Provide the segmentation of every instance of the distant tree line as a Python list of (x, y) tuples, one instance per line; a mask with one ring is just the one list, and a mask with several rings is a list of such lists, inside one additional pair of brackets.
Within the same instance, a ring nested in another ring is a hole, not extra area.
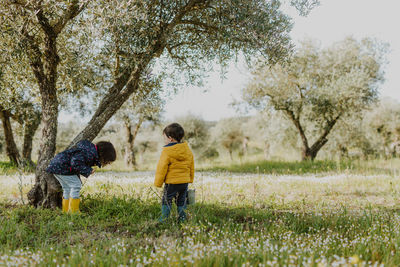
[[(273, 110), (267, 110), (252, 116), (246, 116), (223, 119), (214, 122), (206, 121), (198, 116), (190, 114), (180, 117), (175, 120), (182, 124), (186, 131), (185, 140), (191, 145), (197, 162), (220, 163), (244, 160), (252, 158), (268, 160), (301, 160), (303, 145), (297, 130), (293, 124), (280, 112)], [(318, 158), (323, 159), (363, 159), (400, 157), (400, 102), (389, 98), (379, 100), (357, 116), (341, 120), (331, 132), (327, 144), (321, 148)], [(135, 168), (152, 167), (155, 163), (162, 145), (161, 130), (168, 122), (163, 120), (159, 112), (157, 119), (144, 120), (136, 132), (133, 144), (129, 142), (129, 137), (122, 117), (114, 121), (100, 132), (97, 138), (110, 140), (116, 144), (118, 154), (126, 169)], [(71, 139), (82, 127), (78, 122), (63, 123), (59, 127), (57, 152), (67, 148)], [(13, 122), (16, 140), (23, 140), (23, 133), (21, 125), (17, 122)], [(3, 147), (1, 154), (6, 155), (4, 137), (0, 133), (0, 147)], [(41, 135), (38, 131), (33, 140), (36, 144)], [(33, 152), (34, 158), (37, 158), (38, 146), (36, 145)], [(134, 164), (129, 160), (132, 150), (135, 158)], [(125, 146), (130, 146), (129, 150)]]

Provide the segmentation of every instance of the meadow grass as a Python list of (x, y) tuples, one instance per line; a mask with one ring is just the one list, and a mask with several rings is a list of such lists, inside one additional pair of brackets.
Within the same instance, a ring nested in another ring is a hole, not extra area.
[(237, 163), (230, 164), (226, 164), (219, 166), (213, 166), (200, 169), (203, 171), (223, 171), (245, 173), (279, 174), (301, 174), (316, 173), (338, 171), (349, 169), (354, 169), (357, 165), (350, 161), (330, 161), (326, 160), (322, 161), (295, 161), (291, 162), (283, 161), (268, 161), (262, 160), (264, 161)]
[(245, 161), (241, 162), (232, 162), (226, 161), (221, 164), (204, 164), (198, 169), (201, 171), (231, 172), (244, 173), (278, 174), (311, 174), (333, 172), (345, 172), (362, 173), (366, 174), (370, 173), (389, 174), (400, 175), (400, 159), (396, 158), (390, 159), (358, 160), (326, 160), (304, 161), (294, 161), (272, 160), (268, 161), (264, 160), (253, 161), (249, 162)]
[(196, 189), (196, 204), (187, 207), (188, 219), (183, 225), (176, 222), (177, 215), (175, 208), (168, 222), (161, 224), (157, 221), (160, 214), (160, 189), (151, 188), (154, 172), (102, 172), (83, 180), (81, 215), (64, 214), (57, 210), (37, 209), (21, 204), (18, 187), (22, 183), (24, 194), (28, 191), (34, 180), (33, 174), (25, 174), (22, 181), (15, 175), (0, 175), (0, 266), (204, 266), (400, 266), (400, 219), (399, 212), (400, 178), (392, 173), (374, 173), (372, 168), (366, 173), (358, 173), (350, 167), (326, 172), (291, 174), (265, 173), (197, 172), (195, 183), (190, 187)]

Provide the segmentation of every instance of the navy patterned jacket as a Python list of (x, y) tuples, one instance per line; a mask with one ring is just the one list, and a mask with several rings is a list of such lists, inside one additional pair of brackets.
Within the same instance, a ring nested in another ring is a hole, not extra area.
[(50, 173), (64, 175), (79, 175), (80, 174), (87, 177), (91, 174), (92, 170), (91, 166), (98, 165), (96, 166), (101, 167), (97, 150), (96, 146), (88, 140), (82, 140), (74, 147), (70, 149), (64, 151), (56, 155), (51, 161), (46, 171)]

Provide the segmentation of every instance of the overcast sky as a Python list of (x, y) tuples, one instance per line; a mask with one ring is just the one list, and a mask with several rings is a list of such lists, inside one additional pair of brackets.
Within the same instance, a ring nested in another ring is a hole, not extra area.
[[(284, 9), (293, 18), (294, 26), (291, 35), (295, 43), (307, 37), (318, 40), (325, 46), (341, 40), (350, 35), (359, 40), (365, 37), (374, 37), (381, 41), (389, 43), (391, 52), (386, 56), (389, 62), (386, 67), (385, 82), (381, 85), (380, 96), (389, 96), (400, 101), (400, 92), (399, 88), (400, 78), (400, 33), (398, 28), (400, 24), (400, 0), (321, 0), (321, 5), (313, 10), (307, 17), (300, 17), (294, 10)], [(208, 85), (202, 88), (189, 87), (167, 102), (165, 118), (172, 121), (175, 117), (190, 113), (202, 116), (205, 120), (218, 120), (225, 117), (236, 116), (235, 111), (228, 105), (235, 99), (240, 99), (240, 91), (247, 82), (249, 75), (244, 64), (230, 67), (226, 80), (221, 83), (219, 73), (212, 73), (207, 80)]]

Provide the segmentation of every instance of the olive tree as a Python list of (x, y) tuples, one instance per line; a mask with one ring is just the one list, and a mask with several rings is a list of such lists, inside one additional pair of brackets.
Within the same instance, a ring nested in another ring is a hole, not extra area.
[(212, 128), (211, 133), (212, 131), (213, 140), (227, 150), (229, 154), (231, 160), (233, 160), (233, 152), (239, 148), (243, 143), (245, 136), (241, 127), (242, 123), (239, 118), (225, 118), (227, 119), (222, 119)]
[(339, 120), (352, 115), (359, 113), (376, 100), (378, 85), (383, 79), (383, 72), (381, 67), (384, 59), (385, 46), (369, 39), (358, 41), (349, 38), (323, 49), (310, 41), (303, 42), (287, 65), (278, 64), (272, 67), (260, 67), (254, 70), (254, 78), (243, 91), (244, 100), (260, 109), (264, 109), (272, 107), (276, 110), (283, 112), (295, 127), (302, 142), (302, 160), (314, 160), (318, 152), (328, 141), (327, 137)]
[[(0, 8), (0, 23), (1, 31), (5, 32), (20, 45), (22, 53), (27, 59), (38, 84), (42, 111), (42, 139), (36, 174), (35, 186), (28, 194), (29, 202), (35, 206), (54, 207), (60, 204), (60, 186), (52, 175), (47, 174), (45, 170), (55, 151), (59, 102), (59, 92), (71, 86), (67, 82), (79, 86), (81, 83), (74, 83), (75, 77), (83, 77), (82, 83), (88, 83), (79, 89), (93, 91), (102, 90), (96, 109), (87, 125), (71, 142), (71, 146), (83, 139), (93, 140), (102, 128), (132, 94), (140, 89), (140, 82), (145, 72), (159, 60), (164, 58), (178, 71), (187, 73), (188, 81), (197, 78), (208, 62), (219, 61), (222, 65), (241, 51), (249, 58), (253, 55), (264, 55), (270, 64), (286, 58), (291, 46), (288, 34), (291, 27), (290, 19), (280, 11), (280, 1), (242, 0), (229, 1), (197, 0), (174, 1), (152, 0), (94, 1), (86, 0), (4, 0)], [(298, 0), (290, 2), (301, 9), (316, 1)]]

